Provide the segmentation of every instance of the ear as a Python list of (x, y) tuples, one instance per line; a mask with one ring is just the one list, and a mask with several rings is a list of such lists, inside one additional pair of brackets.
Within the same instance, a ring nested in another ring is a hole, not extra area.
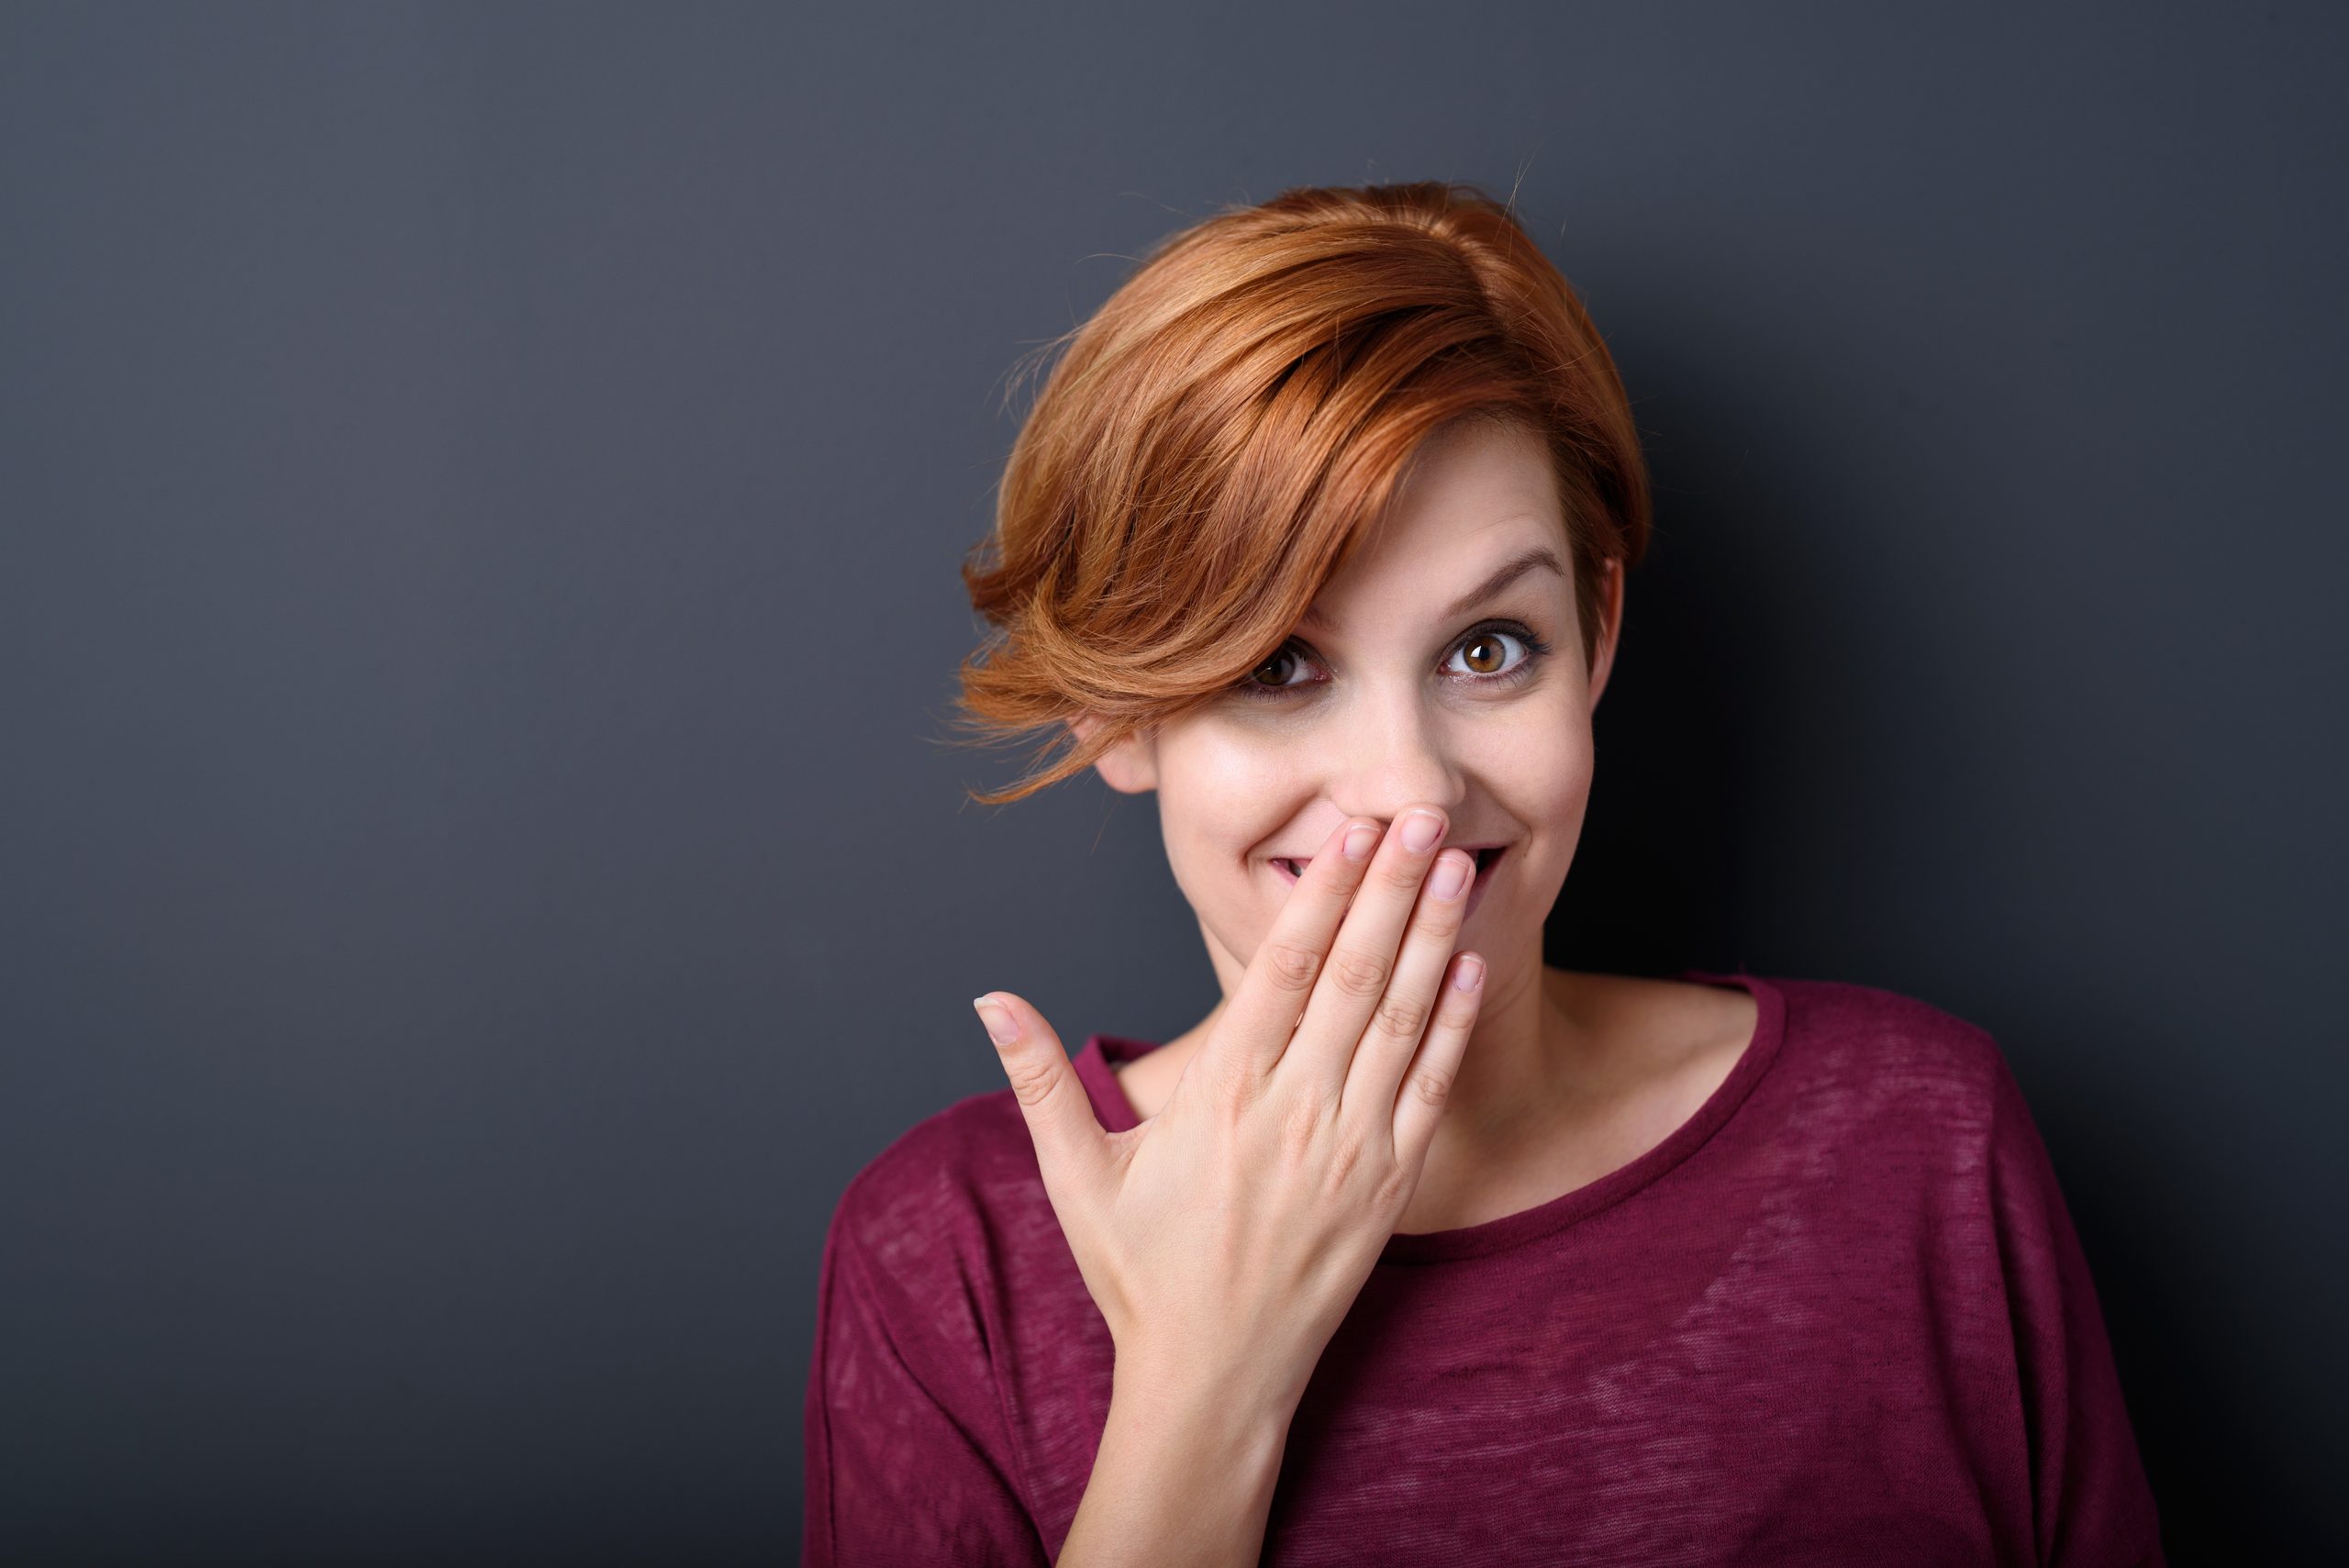
[(1624, 604), (1625, 573), (1620, 559), (1610, 557), (1605, 561), (1598, 599), (1601, 624), (1595, 646), (1589, 682), (1589, 701), (1594, 712), (1609, 678), (1620, 641)]
[[(1127, 737), (1102, 753), (1093, 765), (1110, 788), (1129, 795), (1151, 792), (1156, 788), (1155, 740), (1137, 734)], [(1086, 714), (1068, 721), (1080, 740), (1089, 739), (1101, 722), (1097, 716)]]

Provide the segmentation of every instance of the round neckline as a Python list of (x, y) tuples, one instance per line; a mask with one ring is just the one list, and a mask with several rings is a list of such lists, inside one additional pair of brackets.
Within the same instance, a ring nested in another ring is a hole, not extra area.
[[(1423, 1264), (1479, 1257), (1547, 1237), (1618, 1204), (1653, 1183), (1691, 1156), (1735, 1113), (1777, 1055), (1785, 1032), (1787, 1000), (1775, 982), (1742, 971), (1720, 973), (1688, 967), (1668, 978), (1745, 990), (1755, 1000), (1758, 1011), (1753, 1035), (1725, 1078), (1691, 1116), (1653, 1148), (1609, 1173), (1534, 1207), (1471, 1226), (1389, 1236), (1378, 1261), (1380, 1264)], [(1106, 1131), (1134, 1129), (1141, 1121), (1112, 1070), (1163, 1043), (1096, 1032), (1071, 1061)]]

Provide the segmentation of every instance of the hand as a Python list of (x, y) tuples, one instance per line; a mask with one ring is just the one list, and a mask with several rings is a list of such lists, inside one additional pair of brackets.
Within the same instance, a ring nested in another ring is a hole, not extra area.
[[(1294, 1406), (1414, 1193), (1481, 1000), (1482, 960), (1453, 951), (1475, 862), (1465, 851), (1436, 851), (1446, 820), (1424, 806), (1403, 812), (1391, 831), (1362, 818), (1341, 823), (1309, 863), (1164, 1106), (1140, 1127), (1111, 1135), (1101, 1129), (1056, 1033), (1025, 1000), (998, 991), (978, 1000), (1029, 1127), (1050, 1201), (1117, 1348), (1120, 1373), (1192, 1382)], [(1431, 817), (1436, 836), (1416, 849), (1404, 842), (1410, 823)]]

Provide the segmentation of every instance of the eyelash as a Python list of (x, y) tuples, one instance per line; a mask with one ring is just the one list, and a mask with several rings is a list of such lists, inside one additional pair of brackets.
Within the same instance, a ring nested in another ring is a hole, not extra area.
[[(1503, 673), (1486, 675), (1475, 674), (1457, 678), (1476, 688), (1508, 688), (1529, 680), (1552, 650), (1548, 642), (1520, 622), (1494, 619), (1472, 628), (1448, 648), (1446, 657), (1482, 636), (1497, 632), (1515, 639), (1525, 646), (1527, 655), (1518, 665)], [(1269, 686), (1254, 680), (1253, 671), (1234, 688), (1250, 700), (1278, 700), (1312, 684), (1308, 682)], [(1257, 666), (1258, 670), (1300, 647), (1293, 639)]]

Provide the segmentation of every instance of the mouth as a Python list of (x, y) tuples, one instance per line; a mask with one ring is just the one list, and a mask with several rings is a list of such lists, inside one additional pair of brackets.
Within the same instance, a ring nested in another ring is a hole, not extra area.
[[(1485, 891), (1492, 881), (1509, 846), (1505, 844), (1457, 845), (1471, 851), (1475, 857), (1475, 873), (1466, 896), (1466, 915), (1472, 917)], [(1270, 862), (1278, 875), (1292, 885), (1297, 882), (1311, 858), (1273, 857)]]

